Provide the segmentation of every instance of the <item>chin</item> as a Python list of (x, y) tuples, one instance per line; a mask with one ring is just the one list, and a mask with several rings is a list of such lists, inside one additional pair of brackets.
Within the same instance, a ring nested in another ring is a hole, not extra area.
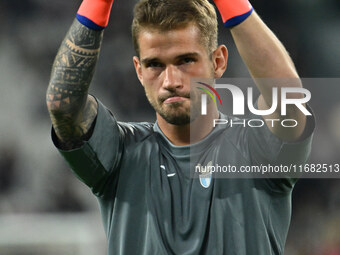
[(172, 110), (172, 112), (169, 111), (165, 112), (158, 112), (161, 117), (169, 123), (175, 125), (186, 125), (191, 123), (196, 120), (200, 113), (200, 111), (198, 110), (193, 111), (193, 109), (189, 110), (181, 111), (179, 109), (177, 110)]
[(191, 104), (184, 104), (181, 102), (175, 102), (170, 105), (165, 105), (161, 103), (157, 104), (153, 101), (148, 98), (150, 103), (153, 107), (156, 112), (168, 123), (174, 125), (180, 126), (187, 125), (191, 123), (195, 120), (196, 120), (200, 113), (200, 107), (191, 107)]
[(190, 116), (186, 115), (178, 115), (174, 116), (162, 116), (167, 122), (173, 125), (178, 125), (178, 126), (190, 124), (191, 121)]

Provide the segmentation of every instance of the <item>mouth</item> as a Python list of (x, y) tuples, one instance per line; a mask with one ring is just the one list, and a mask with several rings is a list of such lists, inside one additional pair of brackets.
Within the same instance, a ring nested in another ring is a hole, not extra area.
[(188, 97), (176, 96), (172, 96), (174, 97), (170, 97), (165, 100), (164, 101), (165, 104), (175, 103), (185, 101), (190, 99)]

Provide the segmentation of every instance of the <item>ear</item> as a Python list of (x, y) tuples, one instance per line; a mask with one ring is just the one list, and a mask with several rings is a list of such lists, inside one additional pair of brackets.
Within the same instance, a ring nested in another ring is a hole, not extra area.
[(142, 69), (139, 58), (136, 56), (134, 56), (133, 59), (133, 61), (136, 73), (139, 80), (142, 85), (144, 86), (143, 83)]
[(214, 78), (218, 78), (222, 77), (222, 76), (225, 71), (227, 67), (228, 53), (228, 51), (225, 45), (220, 45), (213, 53), (212, 58), (214, 66)]

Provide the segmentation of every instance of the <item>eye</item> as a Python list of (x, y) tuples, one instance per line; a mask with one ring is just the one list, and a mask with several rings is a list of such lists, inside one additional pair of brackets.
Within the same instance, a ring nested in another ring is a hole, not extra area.
[(163, 64), (159, 62), (155, 61), (151, 61), (151, 62), (146, 63), (146, 67), (149, 68), (159, 68), (163, 67)]
[(181, 58), (180, 64), (187, 64), (191, 63), (196, 62), (196, 59), (191, 57), (186, 57), (182, 59)]

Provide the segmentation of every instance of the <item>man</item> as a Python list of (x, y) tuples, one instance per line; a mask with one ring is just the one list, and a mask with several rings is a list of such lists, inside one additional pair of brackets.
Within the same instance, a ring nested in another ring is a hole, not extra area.
[[(291, 192), (296, 180), (288, 176), (280, 179), (206, 179), (190, 178), (189, 165), (192, 154), (198, 155), (198, 163), (204, 165), (215, 163), (236, 165), (236, 166), (267, 163), (306, 162), (310, 149), (313, 124), (295, 106), (288, 106), (286, 118), (298, 121), (298, 126), (289, 129), (271, 125), (255, 129), (239, 127), (213, 127), (209, 124), (214, 118), (229, 118), (218, 111), (213, 103), (207, 105), (209, 114), (204, 115), (189, 108), (200, 99), (190, 92), (190, 78), (220, 78), (226, 69), (228, 52), (224, 45), (217, 46), (217, 22), (214, 7), (206, 0), (142, 0), (135, 6), (132, 33), (137, 55), (133, 59), (137, 75), (146, 92), (146, 96), (156, 112), (157, 123), (127, 123), (117, 122), (110, 112), (96, 99), (87, 93), (98, 56), (104, 28), (107, 24), (112, 2), (108, 0), (84, 0), (56, 58), (47, 94), (47, 103), (53, 126), (52, 139), (77, 176), (90, 187), (98, 199), (108, 240), (108, 254), (283, 254), (284, 245), (288, 230), (291, 210)], [(283, 46), (257, 15), (247, 1), (215, 0), (226, 26), (230, 28), (238, 49), (261, 93), (258, 102), (258, 109), (268, 109), (271, 104), (271, 93), (273, 85), (259, 78), (290, 78), (298, 80), (298, 75), (290, 58)], [(279, 109), (263, 119), (282, 118)], [(297, 93), (289, 95), (295, 99), (301, 96)], [(299, 87), (299, 82), (292, 82), (290, 86)], [(194, 134), (189, 130), (192, 126), (201, 128), (195, 128)]]

